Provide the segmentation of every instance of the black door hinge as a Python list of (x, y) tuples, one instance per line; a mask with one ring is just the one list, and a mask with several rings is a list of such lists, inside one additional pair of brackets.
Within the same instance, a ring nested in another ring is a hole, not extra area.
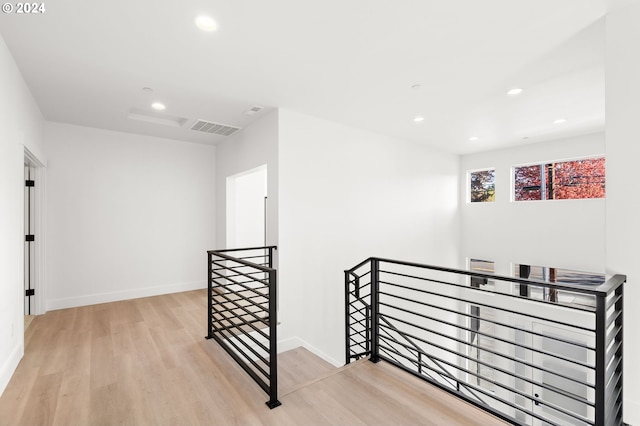
[(26, 234), (25, 239), (27, 242), (31, 242), (35, 241), (35, 235), (27, 235)]
[(28, 289), (26, 290), (25, 291), (25, 295), (28, 296), (34, 296), (35, 294), (35, 289)]
[(34, 187), (35, 185), (35, 181), (33, 180), (26, 180), (25, 183), (26, 187)]

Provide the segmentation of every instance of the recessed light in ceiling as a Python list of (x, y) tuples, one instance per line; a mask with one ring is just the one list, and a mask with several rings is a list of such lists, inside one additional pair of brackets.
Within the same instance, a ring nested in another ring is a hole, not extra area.
[(478, 141), (480, 138), (476, 136), (473, 136), (469, 138), (469, 141), (474, 142), (474, 141)]
[(413, 119), (414, 122), (419, 123), (423, 121), (424, 121), (424, 117), (420, 116), (415, 116)]
[(560, 118), (558, 119), (557, 119), (552, 123), (557, 124), (561, 124), (566, 122), (568, 120), (564, 118)]
[(414, 90), (419, 90), (421, 87), (421, 85), (419, 84), (414, 84), (410, 87)]
[(166, 106), (163, 104), (159, 102), (154, 102), (151, 106), (152, 108), (156, 110), (161, 111), (166, 109)]
[(516, 87), (506, 91), (507, 95), (511, 96), (515, 96), (521, 94), (523, 91), (523, 89), (518, 87)]
[(145, 92), (149, 93), (153, 92), (153, 89), (149, 87), (144, 87), (141, 89)]
[(201, 15), (196, 18), (195, 21), (196, 26), (201, 30), (211, 32), (217, 30), (218, 27), (216, 22), (211, 18), (209, 16)]

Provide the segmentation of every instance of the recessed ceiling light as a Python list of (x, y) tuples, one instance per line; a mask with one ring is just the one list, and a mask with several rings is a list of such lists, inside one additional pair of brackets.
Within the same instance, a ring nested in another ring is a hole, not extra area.
[(198, 28), (204, 31), (209, 31), (209, 32), (217, 30), (217, 23), (211, 18), (207, 16), (203, 15), (200, 15), (202, 16), (198, 16), (195, 20), (195, 23)]
[(558, 119), (557, 119), (552, 123), (557, 124), (561, 124), (566, 122), (568, 120), (564, 118), (560, 118)]
[(524, 89), (516, 87), (511, 89), (506, 92), (508, 96), (515, 96), (520, 94), (524, 91), (522, 90)]
[(149, 93), (153, 92), (153, 89), (149, 87), (144, 87), (141, 89), (145, 92)]
[(421, 87), (421, 85), (419, 84), (414, 84), (410, 87), (414, 90), (419, 90)]
[(470, 136), (469, 141), (474, 142), (474, 141), (478, 141), (480, 138), (476, 136), (472, 136), (474, 137), (471, 137)]
[(420, 116), (415, 116), (413, 119), (414, 122), (418, 123), (424, 121), (424, 117)]
[(153, 109), (161, 111), (166, 109), (166, 106), (163, 104), (159, 102), (154, 102), (151, 106)]

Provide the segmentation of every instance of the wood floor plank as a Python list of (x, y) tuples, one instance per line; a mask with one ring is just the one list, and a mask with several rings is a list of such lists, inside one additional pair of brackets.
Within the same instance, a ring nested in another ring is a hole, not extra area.
[(188, 292), (50, 312), (34, 318), (25, 335), (25, 355), (0, 400), (0, 425), (243, 425), (295, 426), (304, 425), (500, 425), (504, 424), (473, 407), (385, 363), (358, 362), (339, 370), (303, 348), (279, 355), (281, 407), (271, 410), (264, 403), (269, 398), (215, 341), (206, 339), (206, 290)]

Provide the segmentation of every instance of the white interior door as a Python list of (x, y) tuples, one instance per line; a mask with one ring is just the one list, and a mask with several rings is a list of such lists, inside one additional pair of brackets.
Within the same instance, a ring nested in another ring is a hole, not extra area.
[[(543, 383), (545, 387), (532, 385), (534, 396), (539, 402), (532, 407), (534, 412), (542, 415), (559, 425), (574, 425), (580, 422), (576, 419), (552, 408), (552, 405), (586, 419), (594, 419), (593, 408), (581, 401), (593, 400), (593, 391), (588, 387), (545, 371), (536, 370), (533, 375), (535, 381)], [(562, 328), (534, 322), (532, 325), (533, 331), (549, 337), (534, 336), (534, 346), (546, 352), (558, 355), (564, 358), (593, 365), (594, 359), (593, 351), (587, 349), (548, 338), (553, 337), (590, 346), (594, 345), (593, 336)], [(585, 382), (594, 383), (594, 371), (549, 355), (534, 353), (534, 363), (554, 372), (560, 373), (567, 377)], [(570, 394), (577, 399), (568, 397), (553, 391), (554, 388), (561, 389)], [(545, 425), (548, 423), (534, 420), (533, 425)]]

